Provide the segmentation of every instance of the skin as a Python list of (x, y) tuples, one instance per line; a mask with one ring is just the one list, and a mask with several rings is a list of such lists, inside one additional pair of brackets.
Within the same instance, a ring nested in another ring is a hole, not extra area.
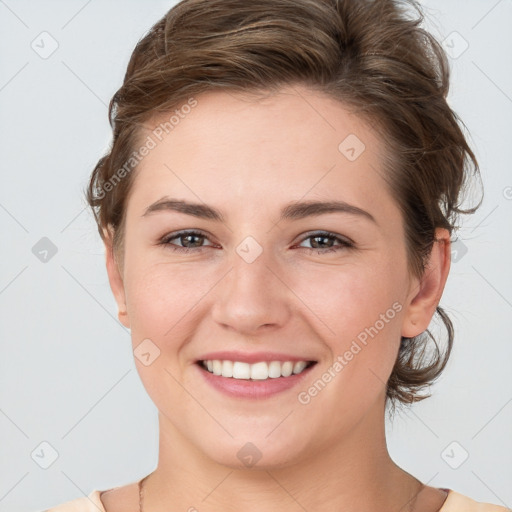
[[(377, 133), (342, 104), (304, 87), (290, 86), (258, 102), (232, 93), (210, 92), (197, 96), (198, 105), (140, 162), (127, 204), (124, 258), (121, 267), (107, 240), (106, 263), (111, 288), (118, 304), (120, 321), (131, 330), (134, 349), (148, 337), (160, 350), (160, 356), (147, 366), (134, 358), (143, 384), (159, 411), (159, 465), (145, 482), (144, 510), (194, 510), (202, 512), (280, 510), (284, 512), (334, 510), (354, 511), (371, 510), (407, 511), (412, 498), (416, 496), (415, 512), (438, 511), (447, 495), (443, 491), (427, 486), (397, 466), (388, 455), (385, 436), (385, 385), (397, 356), (401, 336), (413, 337), (426, 330), (441, 297), (450, 266), (449, 232), (438, 228), (427, 271), (420, 280), (408, 271), (403, 218), (380, 173), (385, 148)], [(194, 362), (209, 350), (266, 350), (306, 356), (319, 361), (302, 384), (263, 401), (229, 398), (204, 383)], [(352, 341), (398, 301), (402, 310), (306, 405), (299, 403), (297, 393), (308, 389), (351, 345)], [(300, 200), (342, 200), (372, 214), (376, 223), (359, 214), (335, 213), (277, 222), (281, 206)], [(223, 211), (224, 223), (167, 210), (143, 216), (147, 207), (165, 196), (209, 205)], [(139, 509), (136, 483), (102, 494), (107, 512)], [(206, 238), (175, 238), (167, 244), (200, 248), (187, 253), (175, 252), (160, 242), (165, 236), (185, 228), (203, 231)], [(337, 147), (351, 133), (364, 142), (366, 150), (352, 162)], [(249, 264), (235, 250), (248, 235), (256, 240), (263, 252)], [(248, 469), (236, 454), (249, 441), (263, 454), (256, 465)], [(355, 243), (351, 249), (334, 240), (311, 237), (311, 231), (330, 231)], [(154, 118), (148, 128), (161, 121)]]

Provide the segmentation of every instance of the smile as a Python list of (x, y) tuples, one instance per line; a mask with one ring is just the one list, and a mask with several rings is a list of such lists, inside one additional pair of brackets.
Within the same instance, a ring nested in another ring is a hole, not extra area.
[(261, 380), (274, 379), (284, 377), (288, 377), (302, 373), (305, 369), (315, 364), (315, 361), (298, 361), (294, 362), (290, 361), (262, 361), (251, 364), (246, 362), (226, 360), (206, 360), (198, 362), (203, 368), (214, 375), (228, 378), (244, 380)]

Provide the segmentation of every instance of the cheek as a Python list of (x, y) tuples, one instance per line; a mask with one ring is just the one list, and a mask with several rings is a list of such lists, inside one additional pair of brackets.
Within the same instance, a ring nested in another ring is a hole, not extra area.
[[(391, 324), (398, 324), (400, 310), (406, 289), (403, 276), (396, 267), (383, 261), (371, 264), (365, 263), (313, 269), (309, 268), (303, 272), (290, 274), (288, 282), (296, 294), (312, 313), (311, 318), (317, 317), (316, 324), (324, 324), (322, 332), (327, 334), (330, 339), (345, 340), (356, 337), (367, 328), (377, 323), (378, 329), (388, 331)], [(382, 314), (385, 324), (385, 330), (381, 319)]]
[[(166, 263), (157, 264), (134, 266), (126, 272), (127, 303), (130, 321), (131, 335), (136, 364), (142, 382), (149, 395), (160, 410), (172, 414), (168, 409), (170, 403), (180, 403), (184, 408), (187, 401), (187, 396), (182, 387), (176, 382), (182, 382), (183, 360), (183, 348), (194, 336), (199, 322), (195, 320), (203, 298), (215, 282), (214, 275), (211, 283), (204, 274), (199, 277), (196, 269), (191, 265), (187, 268)], [(149, 353), (149, 361), (144, 359), (143, 353)]]
[[(324, 343), (332, 359), (325, 364), (336, 377), (333, 381), (338, 382), (331, 389), (348, 401), (349, 397), (339, 389), (351, 388), (350, 396), (356, 400), (374, 397), (376, 393), (381, 391), (388, 379), (394, 365), (399, 347), (404, 295), (406, 290), (404, 277), (399, 270), (400, 265), (377, 261), (372, 265), (356, 265), (337, 268), (323, 269), (305, 279), (298, 276), (292, 283), (292, 287), (312, 313), (308, 313), (309, 322), (316, 327), (316, 334)], [(338, 362), (335, 368), (331, 366)]]
[[(335, 380), (341, 385), (375, 394), (369, 387), (381, 388), (388, 378), (396, 358), (400, 339), (401, 300), (404, 289), (404, 278), (396, 258), (339, 265), (315, 264), (311, 261), (293, 268), (280, 270), (281, 277), (294, 294), (283, 289), (283, 299), (291, 312), (288, 320), (311, 339), (311, 346), (318, 345), (319, 353), (329, 354), (332, 364), (341, 357), (344, 365), (342, 377)], [(143, 370), (148, 385), (156, 386), (165, 368), (179, 373), (184, 355), (183, 347), (191, 340), (198, 337), (200, 330), (219, 334), (210, 316), (217, 294), (223, 294), (219, 277), (226, 272), (217, 265), (202, 265), (196, 261), (186, 263), (152, 262), (133, 252), (126, 268), (126, 280), (127, 302), (134, 350), (145, 339), (150, 339), (160, 348), (160, 354), (151, 367), (151, 371)], [(265, 291), (279, 295), (279, 289)], [(286, 331), (290, 326), (282, 325)]]
[(147, 336), (153, 335), (162, 338), (166, 335), (171, 336), (179, 322), (186, 322), (187, 315), (191, 313), (201, 297), (205, 295), (212, 286), (207, 275), (198, 272), (194, 266), (180, 266), (167, 263), (159, 263), (128, 272), (126, 285), (127, 295), (127, 303), (132, 331)]
[[(179, 379), (182, 373), (186, 368), (194, 354), (190, 353), (190, 347), (195, 347), (195, 341), (203, 338), (211, 332), (215, 332), (209, 318), (213, 303), (214, 290), (219, 280), (219, 275), (225, 273), (219, 267), (202, 265), (192, 261), (188, 264), (180, 264), (165, 262), (147, 262), (133, 267), (127, 272), (127, 304), (131, 330), (132, 344), (134, 351), (144, 339), (149, 339), (158, 347), (159, 355), (149, 370), (138, 365), (148, 379), (155, 379), (156, 386), (161, 372), (168, 370)], [(163, 378), (169, 379), (169, 373), (163, 373)]]
[[(311, 335), (313, 341), (318, 338), (327, 344), (334, 357), (346, 351), (354, 339), (364, 344), (376, 339), (382, 340), (379, 346), (386, 351), (385, 340), (399, 338), (400, 326), (400, 315), (397, 307), (403, 294), (403, 288), (397, 266), (387, 265), (381, 260), (380, 264), (320, 265), (309, 264), (281, 272), (283, 280), (293, 292), (293, 297), (285, 293), (288, 307), (292, 312), (291, 323), (306, 321), (309, 325), (303, 325), (304, 332), (314, 331)], [(208, 308), (213, 296), (221, 290), (221, 284), (216, 292), (211, 293), (216, 286), (223, 271), (216, 265), (202, 265), (194, 261), (184, 264), (138, 262), (132, 257), (132, 266), (127, 266), (126, 279), (127, 303), (134, 344), (145, 338), (154, 338), (168, 344), (173, 340), (183, 339), (199, 320), (208, 322)], [(266, 292), (279, 294), (278, 289)]]

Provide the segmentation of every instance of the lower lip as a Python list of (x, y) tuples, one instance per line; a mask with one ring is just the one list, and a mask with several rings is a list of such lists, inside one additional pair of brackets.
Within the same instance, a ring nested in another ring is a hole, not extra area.
[(299, 374), (293, 374), (289, 377), (269, 378), (265, 380), (252, 380), (228, 378), (213, 374), (202, 367), (202, 363), (195, 364), (207, 383), (219, 391), (231, 397), (251, 399), (263, 399), (268, 398), (276, 394), (292, 388), (298, 384), (311, 371), (315, 364), (312, 365), (304, 370)]

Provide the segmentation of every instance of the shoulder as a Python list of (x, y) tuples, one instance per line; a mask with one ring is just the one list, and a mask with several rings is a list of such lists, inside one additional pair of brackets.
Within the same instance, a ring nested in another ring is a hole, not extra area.
[(124, 512), (129, 509), (133, 508), (133, 504), (138, 504), (139, 495), (138, 486), (138, 482), (133, 482), (129, 484), (102, 491), (98, 490), (93, 490), (88, 496), (79, 498), (66, 502), (44, 511), (45, 512)]
[(100, 496), (100, 491), (94, 489), (87, 497), (83, 497), (68, 501), (51, 508), (43, 512), (105, 512)]
[(452, 490), (450, 490), (447, 498), (443, 506), (439, 512), (511, 512), (511, 509), (501, 506), (487, 503), (477, 502), (469, 497)]

